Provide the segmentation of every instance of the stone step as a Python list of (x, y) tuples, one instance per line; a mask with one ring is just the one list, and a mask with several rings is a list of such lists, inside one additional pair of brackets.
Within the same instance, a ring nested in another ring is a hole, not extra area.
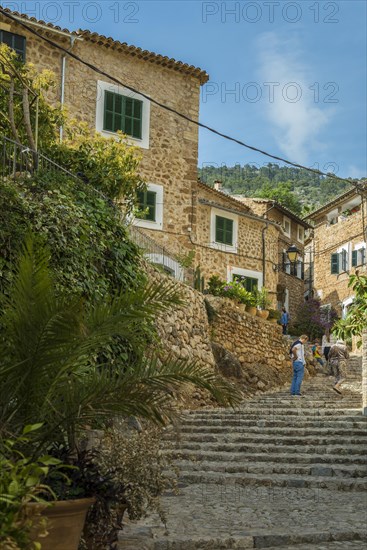
[(243, 409), (235, 413), (223, 412), (214, 416), (201, 413), (185, 415), (181, 422), (186, 424), (193, 423), (201, 423), (205, 422), (213, 424), (225, 421), (230, 422), (237, 422), (239, 418), (265, 418), (270, 416), (282, 418), (291, 416), (294, 417), (301, 416), (305, 418), (318, 416), (326, 419), (332, 416), (331, 420), (343, 420), (347, 419), (353, 421), (357, 420), (363, 422), (367, 422), (367, 417), (363, 416), (361, 412), (358, 416), (359, 411), (355, 409), (339, 409), (335, 410), (321, 409), (312, 409), (305, 407), (301, 407), (290, 409), (275, 409), (271, 408), (264, 408), (262, 411), (253, 409)]
[[(269, 435), (273, 436), (274, 442), (277, 446), (285, 446), (292, 445), (300, 447), (305, 445), (308, 446), (338, 445), (342, 442), (349, 447), (352, 445), (364, 447), (367, 452), (367, 432), (362, 436), (356, 437), (352, 435), (338, 436), (330, 432), (324, 436), (308, 434), (303, 436), (295, 431), (293, 434), (285, 434), (275, 430)], [(266, 438), (262, 432), (252, 433), (237, 433), (237, 431), (233, 431), (225, 435), (221, 434), (219, 437), (213, 434), (190, 434), (187, 438), (183, 437), (178, 441), (174, 438), (165, 438), (166, 445), (177, 444), (180, 446), (197, 443), (220, 444), (229, 444), (233, 445), (253, 443), (260, 445), (271, 443), (271, 437)]]
[(240, 463), (255, 462), (271, 462), (291, 464), (340, 464), (351, 465), (356, 464), (363, 465), (367, 465), (367, 457), (366, 453), (345, 455), (335, 454), (327, 454), (323, 452), (303, 453), (291, 455), (284, 453), (277, 454), (256, 452), (245, 452), (237, 453), (231, 452), (197, 451), (182, 449), (179, 450), (175, 449), (169, 450), (163, 448), (162, 453), (167, 455), (172, 458), (200, 461), (202, 460), (217, 461), (225, 463), (231, 463), (236, 462)]
[(339, 477), (348, 478), (367, 478), (367, 465), (346, 464), (322, 464), (318, 463), (314, 464), (280, 464), (276, 462), (252, 462), (248, 461), (244, 462), (224, 464), (223, 462), (202, 460), (198, 461), (184, 460), (174, 462), (181, 472), (199, 471), (206, 472), (237, 473), (241, 473), (280, 474), (314, 476)]
[(230, 474), (218, 472), (180, 472), (179, 478), (179, 482), (185, 484), (202, 484), (231, 485), (238, 484), (242, 486), (248, 486), (257, 487), (262, 486), (273, 487), (314, 488), (326, 489), (334, 491), (366, 491), (367, 487), (367, 479), (359, 478), (350, 478), (319, 476), (310, 476), (302, 477), (297, 475), (281, 474), (262, 475), (258, 473), (232, 473)]
[[(324, 424), (319, 423), (317, 427), (290, 426), (288, 425), (282, 426), (276, 425), (271, 427), (258, 424), (254, 426), (246, 426), (229, 431), (224, 427), (219, 426), (217, 427), (204, 426), (188, 427), (184, 426), (179, 428), (178, 432), (172, 431), (164, 433), (163, 440), (178, 439), (183, 440), (189, 438), (193, 441), (197, 441), (201, 436), (203, 441), (217, 440), (222, 437), (231, 437), (237, 435), (243, 436), (244, 433), (249, 436), (259, 434), (265, 438), (283, 436), (312, 437), (316, 436), (349, 437), (353, 436), (363, 438), (367, 438), (367, 430), (362, 428), (360, 429), (350, 426), (346, 428), (339, 428), (335, 426), (329, 427), (324, 427)], [(217, 439), (208, 439), (213, 437)]]
[(213, 452), (243, 454), (243, 458), (247, 454), (262, 453), (272, 455), (285, 454), (289, 454), (289, 460), (291, 461), (293, 457), (299, 453), (306, 454), (339, 454), (342, 456), (347, 456), (360, 455), (366, 453), (366, 445), (350, 445), (348, 448), (343, 445), (311, 445), (307, 447), (303, 445), (279, 445), (275, 442), (270, 442), (260, 445), (257, 443), (209, 443), (202, 444), (194, 442), (186, 442), (180, 447), (166, 445), (164, 450), (169, 451), (174, 450), (187, 453), (197, 453), (204, 454), (208, 452)]
[[(238, 433), (243, 432), (250, 433), (260, 430), (264, 433), (274, 434), (274, 430), (281, 432), (288, 432), (294, 431), (302, 435), (306, 433), (318, 433), (322, 434), (331, 431), (335, 434), (342, 435), (350, 434), (357, 435), (365, 435), (367, 426), (362, 422), (329, 422), (325, 428), (325, 423), (322, 418), (318, 420), (304, 421), (301, 423), (294, 419), (292, 423), (288, 420), (277, 421), (265, 420), (254, 420), (242, 421), (240, 425), (234, 430)], [(175, 437), (181, 434), (209, 433), (222, 434), (227, 434), (229, 429), (225, 426), (217, 425), (213, 426), (207, 425), (202, 426), (200, 425), (184, 425), (177, 428), (177, 432), (173, 427), (165, 430), (164, 437)]]
[[(325, 542), (319, 541), (316, 548), (314, 543), (308, 544), (285, 545), (279, 546), (267, 546), (262, 548), (267, 548), (267, 550), (279, 550), (280, 547), (283, 550), (317, 550), (337, 550), (361, 550), (366, 548), (366, 541), (346, 540), (345, 541), (341, 541)], [(259, 546), (256, 547), (260, 548)]]

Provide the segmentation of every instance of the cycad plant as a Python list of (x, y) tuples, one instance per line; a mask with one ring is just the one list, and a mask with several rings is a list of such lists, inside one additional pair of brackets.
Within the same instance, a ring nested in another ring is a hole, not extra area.
[[(168, 280), (160, 285), (148, 284), (139, 290), (123, 292), (111, 299), (91, 306), (82, 299), (57, 295), (49, 267), (49, 251), (30, 235), (26, 240), (17, 265), (13, 284), (8, 296), (3, 297), (0, 321), (0, 425), (3, 433), (19, 433), (25, 424), (41, 423), (37, 452), (55, 442), (75, 449), (80, 431), (97, 420), (101, 422), (116, 415), (137, 415), (161, 424), (168, 420), (174, 399), (183, 384), (189, 383), (208, 390), (220, 404), (235, 405), (240, 400), (238, 391), (209, 368), (204, 368), (196, 363), (179, 360), (162, 359), (143, 349), (142, 326), (152, 323), (157, 315), (181, 302), (174, 283)], [(129, 361), (112, 363), (103, 352), (117, 337), (128, 343), (131, 352)]]

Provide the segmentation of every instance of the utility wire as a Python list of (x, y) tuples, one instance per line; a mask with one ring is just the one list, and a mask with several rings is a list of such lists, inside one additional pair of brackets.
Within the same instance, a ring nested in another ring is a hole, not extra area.
[(168, 106), (128, 85), (87, 61), (60, 45), (39, 33), (38, 31), (30, 27), (6, 11), (0, 5), (0, 11), (4, 16), (18, 24), (53, 47), (57, 48), (69, 56), (101, 75), (106, 77), (119, 85), (124, 87), (132, 92), (140, 95), (159, 107), (176, 115), (185, 120), (218, 136), (251, 150), (294, 167), (306, 170), (315, 174), (328, 177), (354, 185), (360, 191), (365, 192), (364, 186), (357, 182), (350, 179), (342, 178), (334, 174), (328, 173), (302, 165), (272, 154), (265, 151), (226, 134), (207, 125), (193, 119), (169, 106)]

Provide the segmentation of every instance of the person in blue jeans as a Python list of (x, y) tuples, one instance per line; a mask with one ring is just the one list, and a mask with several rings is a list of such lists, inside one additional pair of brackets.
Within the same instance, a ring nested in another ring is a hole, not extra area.
[(308, 335), (301, 335), (298, 340), (293, 343), (290, 350), (293, 368), (293, 377), (290, 392), (292, 396), (302, 396), (301, 391), (301, 385), (303, 380), (304, 374), (305, 363), (304, 345), (308, 339)]
[(280, 323), (282, 326), (282, 331), (283, 335), (286, 335), (290, 318), (289, 314), (286, 309), (287, 308), (283, 307), (282, 310), (281, 316)]

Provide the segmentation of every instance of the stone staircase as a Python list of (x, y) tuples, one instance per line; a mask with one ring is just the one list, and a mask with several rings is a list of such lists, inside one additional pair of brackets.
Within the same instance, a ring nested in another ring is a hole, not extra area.
[[(361, 361), (352, 357), (348, 380), (341, 397), (332, 390), (333, 379), (321, 374), (303, 384), (304, 397), (290, 397), (288, 388), (245, 401), (240, 410), (208, 409), (187, 412), (183, 417), (178, 431), (171, 428), (165, 432), (162, 452), (170, 455), (180, 470), (180, 495), (167, 494), (161, 502), (168, 515), (167, 532), (153, 516), (139, 524), (137, 540), (133, 536), (135, 525), (130, 525), (121, 535), (119, 548), (167, 550), (270, 548), (303, 550), (314, 549), (363, 549), (367, 542), (367, 418), (361, 414)], [(123, 544), (134, 539), (137, 545)]]

